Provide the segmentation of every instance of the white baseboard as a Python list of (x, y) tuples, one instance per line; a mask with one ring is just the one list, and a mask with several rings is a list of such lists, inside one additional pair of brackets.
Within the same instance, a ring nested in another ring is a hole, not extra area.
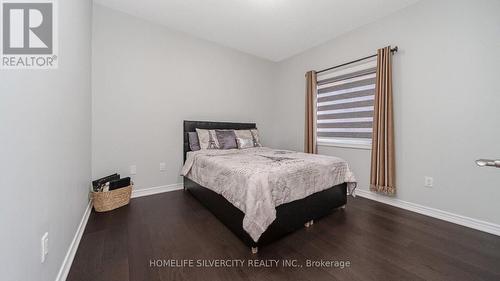
[(500, 236), (500, 225), (476, 219), (460, 215), (437, 209), (421, 205), (390, 197), (381, 195), (373, 192), (356, 188), (355, 194), (369, 199), (390, 205), (428, 216), (478, 230)]
[(55, 281), (65, 281), (68, 275), (74, 258), (87, 223), (92, 209), (92, 201), (89, 201), (82, 218), (75, 234), (66, 254)]
[(133, 189), (131, 197), (134, 198), (152, 195), (160, 193), (168, 192), (183, 189), (183, 183), (175, 183), (177, 184), (173, 184), (155, 187), (142, 189)]
[[(56, 278), (56, 281), (65, 281), (68, 275), (73, 261), (81, 239), (89, 218), (92, 208), (92, 201), (89, 202), (84, 213), (76, 232), (67, 252)], [(143, 189), (139, 189), (133, 190), (131, 197), (133, 198), (151, 195), (166, 192), (183, 189), (183, 183), (176, 183), (178, 184), (173, 184), (162, 186)]]

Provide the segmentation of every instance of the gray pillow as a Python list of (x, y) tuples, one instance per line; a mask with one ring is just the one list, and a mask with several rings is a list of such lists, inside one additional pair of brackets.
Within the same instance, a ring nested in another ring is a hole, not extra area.
[(220, 149), (233, 149), (238, 148), (238, 146), (236, 140), (236, 135), (234, 131), (235, 130), (215, 130)]
[(192, 151), (196, 151), (201, 149), (200, 146), (198, 136), (199, 135), (195, 132), (188, 132), (189, 146), (191, 150)]

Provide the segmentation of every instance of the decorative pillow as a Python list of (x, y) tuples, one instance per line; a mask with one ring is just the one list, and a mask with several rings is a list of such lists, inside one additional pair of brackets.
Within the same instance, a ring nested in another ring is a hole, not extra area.
[(254, 129), (250, 130), (250, 131), (252, 135), (253, 141), (255, 147), (262, 147), (261, 143), (260, 142), (260, 138), (258, 129)]
[(249, 131), (251, 130), (234, 130), (234, 134), (236, 135), (236, 142), (238, 139), (242, 139), (238, 142), (238, 148), (249, 148), (247, 147), (242, 147), (240, 146), (240, 142), (243, 143), (245, 143), (246, 144), (249, 140), (252, 144), (253, 147), (253, 141), (252, 132)]
[(200, 150), (200, 146), (198, 138), (198, 134), (195, 132), (188, 132), (189, 146), (191, 150), (191, 151), (195, 151)]
[(215, 130), (220, 149), (233, 149), (238, 148), (238, 146), (236, 140), (236, 136), (234, 130)]
[(197, 127), (196, 131), (198, 136), (199, 141), (200, 149), (219, 149), (219, 145), (215, 130), (211, 130), (199, 129)]
[(235, 134), (237, 138), (246, 139), (254, 140), (252, 134), (250, 130), (234, 130)]
[(254, 147), (261, 147), (259, 133), (257, 129), (252, 129), (250, 130), (235, 130), (236, 137), (239, 138), (249, 140), (253, 141), (252, 142)]
[(240, 138), (236, 138), (237, 144), (239, 149), (243, 149), (250, 148), (254, 147), (254, 144), (252, 139)]

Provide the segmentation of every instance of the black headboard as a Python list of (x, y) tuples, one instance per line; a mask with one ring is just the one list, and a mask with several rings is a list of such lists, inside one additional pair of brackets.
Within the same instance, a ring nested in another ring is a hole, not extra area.
[(188, 151), (190, 151), (188, 136), (188, 132), (195, 132), (196, 128), (203, 129), (232, 129), (236, 130), (243, 129), (256, 129), (256, 123), (243, 123), (223, 122), (201, 121), (188, 121), (184, 120), (183, 131), (183, 139), (184, 147), (183, 145), (184, 153), (184, 162), (186, 159), (186, 155)]

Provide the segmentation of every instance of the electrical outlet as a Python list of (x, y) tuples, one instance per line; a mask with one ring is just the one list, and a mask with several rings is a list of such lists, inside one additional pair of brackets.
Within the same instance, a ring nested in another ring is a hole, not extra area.
[(159, 164), (159, 168), (161, 172), (166, 171), (166, 163), (162, 162)]
[(48, 232), (45, 232), (41, 239), (41, 263), (44, 263), (49, 250), (48, 247), (49, 238), (48, 237)]
[(424, 186), (427, 187), (433, 187), (433, 178), (428, 176), (425, 176), (424, 179)]
[(137, 171), (137, 169), (136, 165), (131, 165), (130, 168), (130, 175), (136, 175)]

